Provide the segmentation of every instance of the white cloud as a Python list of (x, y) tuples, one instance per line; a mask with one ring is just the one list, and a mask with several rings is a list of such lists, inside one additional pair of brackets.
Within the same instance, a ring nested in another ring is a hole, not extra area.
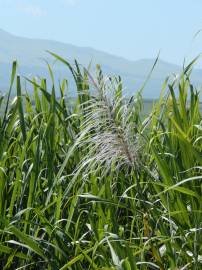
[(39, 6), (25, 3), (24, 2), (20, 2), (18, 5), (18, 9), (19, 11), (31, 16), (36, 17), (41, 17), (46, 15), (46, 11)]
[(29, 3), (29, 1), (25, 0), (0, 0), (0, 9), (2, 9), (6, 8), (7, 9), (12, 8), (16, 10), (18, 12), (26, 14), (32, 16), (36, 17), (40, 17), (46, 15), (46, 11), (40, 6), (36, 4)]

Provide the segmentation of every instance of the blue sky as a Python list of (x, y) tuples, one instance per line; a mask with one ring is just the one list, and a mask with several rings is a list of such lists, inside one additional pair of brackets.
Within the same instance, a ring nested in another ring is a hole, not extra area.
[(0, 0), (0, 28), (17, 35), (28, 37), (52, 39), (81, 46), (87, 46), (125, 57), (131, 60), (135, 60), (143, 58), (152, 58), (156, 56), (159, 50), (161, 50), (161, 58), (167, 61), (175, 63), (182, 64), (184, 57), (190, 58), (202, 52), (202, 31), (193, 41), (193, 36), (198, 30), (202, 29), (202, 0), (96, 0)]

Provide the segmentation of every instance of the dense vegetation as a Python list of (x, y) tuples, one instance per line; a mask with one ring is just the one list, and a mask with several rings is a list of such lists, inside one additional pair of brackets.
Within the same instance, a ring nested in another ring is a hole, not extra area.
[[(190, 75), (194, 61), (184, 68), (180, 77), (173, 80), (166, 79), (159, 99), (154, 105), (151, 113), (145, 116), (140, 92), (129, 100), (123, 98), (121, 78), (105, 78), (98, 66), (96, 78), (75, 62), (75, 66), (70, 66), (68, 62), (58, 56), (53, 55), (70, 70), (77, 86), (78, 98), (74, 103), (68, 101), (68, 83), (66, 79), (59, 83), (61, 96), (56, 98), (54, 76), (50, 66), (48, 66), (52, 82), (52, 90), (48, 89), (45, 78), (27, 80), (26, 88), (22, 86), (22, 78), (16, 75), (16, 62), (13, 63), (10, 89), (7, 96), (1, 98), (0, 135), (0, 269), (58, 269), (62, 270), (107, 269), (129, 270), (142, 269), (202, 269), (202, 120), (199, 105), (199, 93), (190, 82)], [(29, 96), (27, 89), (34, 88), (34, 96)], [(10, 97), (12, 89), (16, 92), (16, 96), (12, 101)]]

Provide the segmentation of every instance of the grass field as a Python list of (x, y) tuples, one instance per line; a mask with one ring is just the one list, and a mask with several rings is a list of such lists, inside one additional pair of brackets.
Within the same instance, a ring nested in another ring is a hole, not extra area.
[[(199, 94), (189, 79), (193, 63), (183, 70), (179, 81), (168, 84), (166, 80), (161, 95), (152, 107), (152, 101), (143, 101), (140, 93), (128, 100), (123, 97), (121, 81), (119, 77), (106, 80), (98, 66), (97, 77), (93, 78), (86, 69), (80, 69), (76, 61), (74, 67), (57, 55), (52, 54), (57, 60), (62, 62), (71, 72), (77, 86), (78, 98), (76, 102), (70, 103), (66, 95), (68, 80), (60, 81), (60, 98), (56, 98), (54, 75), (48, 66), (52, 82), (52, 89), (48, 91), (45, 78), (38, 82), (31, 80), (27, 82), (27, 88), (34, 88), (34, 96), (29, 96), (27, 89), (22, 88), (20, 77), (16, 75), (17, 66), (14, 61), (8, 95), (0, 99), (1, 103), (0, 130), (1, 134), (0, 147), (0, 269), (24, 269), (73, 270), (96, 269), (109, 270), (184, 269), (202, 270), (202, 121), (200, 109)], [(17, 96), (11, 100), (10, 95), (12, 88)]]

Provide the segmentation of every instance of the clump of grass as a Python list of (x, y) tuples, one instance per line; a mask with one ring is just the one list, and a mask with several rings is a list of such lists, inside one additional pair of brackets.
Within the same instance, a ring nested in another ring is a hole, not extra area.
[[(59, 84), (60, 97), (56, 98), (53, 70), (48, 66), (52, 80), (51, 92), (48, 88), (44, 77), (39, 81), (29, 79), (29, 89), (23, 89), (20, 76), (16, 76), (17, 65), (13, 64), (10, 87), (7, 98), (1, 97), (0, 102), (6, 106), (1, 108), (4, 112), (0, 116), (0, 263), (1, 269), (58, 269), (62, 270), (99, 269), (119, 269), (124, 270), (143, 269), (201, 269), (202, 261), (202, 191), (201, 187), (202, 155), (202, 124), (199, 93), (191, 83), (190, 76), (194, 61), (183, 70), (179, 81), (169, 84), (166, 79), (162, 93), (149, 115), (142, 114), (143, 102), (140, 93), (128, 100), (124, 98), (121, 79), (117, 77), (104, 78), (101, 69), (97, 66), (97, 77), (93, 79), (88, 70), (81, 68), (76, 61), (73, 67), (64, 59), (52, 53), (55, 58), (64, 63), (71, 72), (77, 87), (78, 97), (72, 104), (66, 95), (68, 84), (66, 79)], [(16, 97), (11, 101), (11, 90), (16, 91)], [(34, 95), (30, 96), (28, 91), (32, 86)]]

